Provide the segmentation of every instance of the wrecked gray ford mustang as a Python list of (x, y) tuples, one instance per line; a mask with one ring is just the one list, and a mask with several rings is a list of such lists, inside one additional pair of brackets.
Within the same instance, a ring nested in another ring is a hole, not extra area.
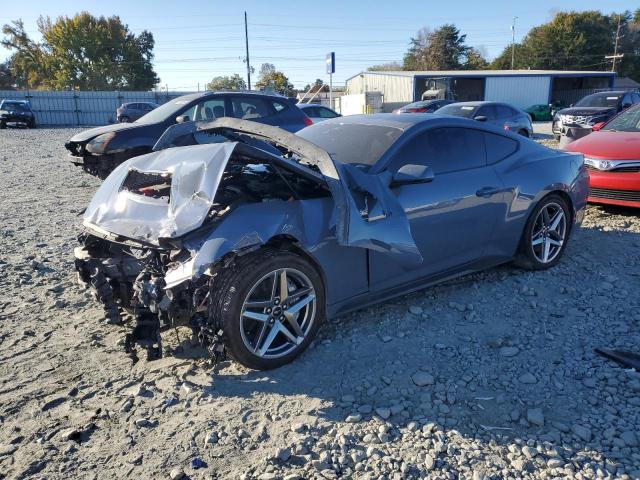
[(216, 359), (226, 354), (250, 368), (270, 369), (291, 361), (310, 344), (324, 318), (403, 294), (452, 277), (511, 261), (530, 269), (545, 269), (559, 262), (573, 226), (581, 221), (586, 203), (588, 177), (580, 156), (554, 151), (528, 140), (476, 122), (445, 116), (383, 114), (340, 118), (313, 125), (293, 135), (278, 128), (226, 117), (209, 123), (185, 123), (169, 128), (151, 152), (123, 163), (103, 182), (83, 216), (85, 229), (75, 253), (79, 281), (104, 305), (106, 319), (115, 324), (134, 317), (125, 347), (132, 353), (136, 344), (145, 347), (151, 359), (162, 355), (161, 331), (172, 326), (188, 325)]

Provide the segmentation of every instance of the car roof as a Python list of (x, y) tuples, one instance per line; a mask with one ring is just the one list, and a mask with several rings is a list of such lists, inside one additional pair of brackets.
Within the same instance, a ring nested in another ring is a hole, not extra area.
[(629, 93), (631, 92), (624, 91), (620, 90), (622, 91), (611, 91), (597, 92), (586, 96), (597, 96), (620, 95), (624, 95), (625, 93)]
[(471, 106), (494, 105), (507, 105), (503, 102), (489, 101), (468, 101), (466, 102), (456, 102), (453, 104), (449, 104), (452, 105), (458, 105)]
[(2, 100), (3, 104), (5, 102), (19, 103), (28, 104), (29, 102), (25, 100), (8, 99), (4, 99)]
[(282, 99), (288, 99), (288, 97), (283, 96), (277, 93), (266, 92), (262, 91), (248, 90), (217, 90), (215, 91), (209, 91), (199, 92), (188, 94), (175, 98), (174, 100), (178, 98), (182, 100), (190, 101), (212, 96), (225, 95), (244, 95), (261, 96)]
[(430, 113), (400, 113), (396, 114), (390, 113), (378, 113), (376, 114), (370, 114), (350, 115), (329, 119), (321, 123), (359, 124), (360, 125), (379, 126), (391, 128), (397, 128), (405, 131), (417, 125), (426, 125), (430, 123), (441, 123), (446, 118), (448, 122), (463, 125), (476, 125), (477, 122), (471, 120), (449, 115), (438, 115)]
[(330, 109), (331, 111), (330, 107), (325, 106), (320, 104), (311, 103), (307, 103), (301, 104), (299, 103), (295, 105), (299, 107), (299, 108), (304, 109), (310, 107), (317, 107), (321, 108)]

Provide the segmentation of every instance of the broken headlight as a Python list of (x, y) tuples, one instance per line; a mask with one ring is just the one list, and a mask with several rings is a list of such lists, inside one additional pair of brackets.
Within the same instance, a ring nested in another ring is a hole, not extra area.
[[(98, 154), (103, 154), (107, 152), (109, 145), (115, 136), (115, 132), (108, 132), (110, 133), (103, 134), (96, 137), (86, 144), (86, 150), (91, 153)], [(121, 150), (113, 150), (110, 152), (115, 153)]]

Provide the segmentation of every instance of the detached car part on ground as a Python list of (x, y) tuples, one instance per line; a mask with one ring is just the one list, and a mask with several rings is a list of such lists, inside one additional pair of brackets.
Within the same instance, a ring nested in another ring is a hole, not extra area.
[(0, 129), (6, 128), (8, 124), (14, 124), (26, 126), (28, 128), (36, 128), (36, 117), (28, 101), (10, 100), (3, 100), (0, 104)]
[(123, 163), (102, 184), (85, 213), (81, 245), (74, 251), (79, 279), (102, 302), (108, 319), (119, 324), (125, 311), (136, 317), (126, 345), (145, 344), (152, 357), (162, 355), (160, 330), (176, 325), (189, 325), (216, 358), (226, 351), (241, 364), (258, 369), (274, 368), (292, 360), (310, 344), (325, 316), (334, 316), (463, 274), (511, 261), (532, 269), (545, 269), (559, 262), (573, 226), (581, 221), (586, 201), (588, 178), (580, 155), (557, 152), (530, 141), (478, 123), (458, 118), (411, 114), (380, 114), (327, 120), (294, 135), (277, 128), (229, 118), (201, 124), (191, 122), (171, 127), (157, 143), (155, 152)]
[(561, 141), (564, 145), (583, 137), (591, 133), (594, 125), (607, 122), (620, 112), (631, 106), (640, 102), (640, 94), (635, 92), (617, 91), (611, 91), (592, 94), (585, 97), (571, 107), (559, 110), (554, 114), (552, 124), (552, 131), (556, 140)]
[(279, 95), (250, 91), (226, 91), (222, 92), (204, 92), (186, 95), (171, 100), (131, 123), (123, 123), (94, 128), (74, 135), (65, 143), (71, 162), (91, 174), (103, 179), (119, 165), (126, 160), (152, 151), (154, 145), (167, 128), (177, 123), (193, 121), (211, 121), (217, 118), (232, 117), (278, 126), (288, 131), (294, 132), (312, 123), (296, 105), (294, 100)]
[(584, 154), (585, 164), (589, 172), (589, 202), (640, 208), (640, 105), (634, 105), (624, 111), (604, 125), (595, 125), (593, 133), (565, 146), (565, 150)]

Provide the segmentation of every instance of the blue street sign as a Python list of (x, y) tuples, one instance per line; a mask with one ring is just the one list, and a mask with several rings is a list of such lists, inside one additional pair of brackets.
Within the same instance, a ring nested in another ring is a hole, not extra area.
[(331, 52), (326, 55), (325, 64), (326, 62), (326, 73), (330, 74), (335, 73), (335, 52)]

